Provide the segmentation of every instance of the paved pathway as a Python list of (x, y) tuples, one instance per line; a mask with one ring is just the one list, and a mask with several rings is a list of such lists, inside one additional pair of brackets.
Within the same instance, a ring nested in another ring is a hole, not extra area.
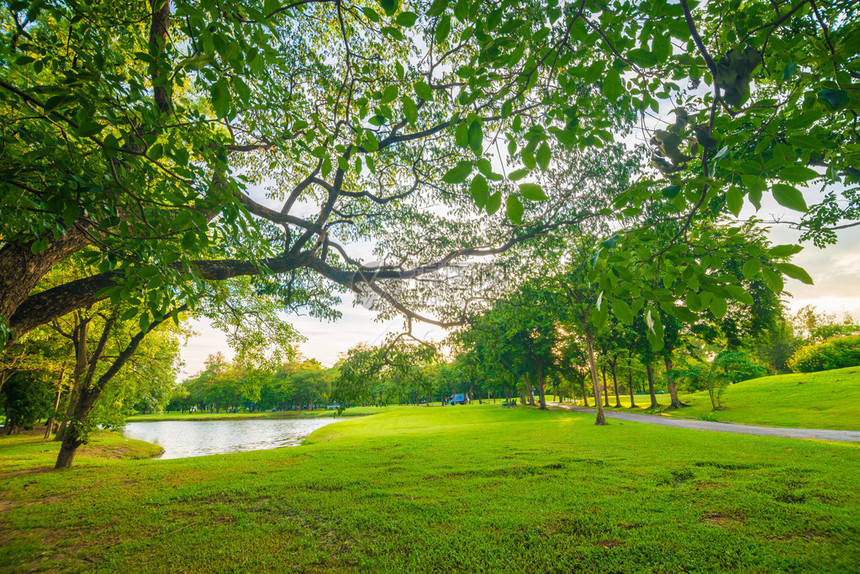
[[(605, 410), (605, 417), (610, 418), (643, 423), (692, 429), (755, 435), (851, 442), (860, 442), (860, 431), (794, 428), (765, 427), (730, 423), (680, 419)], [(548, 403), (553, 406), (576, 412), (594, 414), (594, 409), (556, 403)]]

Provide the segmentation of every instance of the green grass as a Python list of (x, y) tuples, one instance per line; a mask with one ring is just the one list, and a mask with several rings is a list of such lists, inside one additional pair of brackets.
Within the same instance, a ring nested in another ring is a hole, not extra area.
[[(705, 418), (711, 420), (756, 425), (797, 428), (812, 428), (846, 430), (860, 430), (860, 366), (816, 373), (804, 373), (765, 377), (746, 381), (729, 386), (723, 393), (722, 404), (725, 410), (714, 412), (707, 392), (680, 395), (681, 400), (692, 407), (675, 410), (664, 410), (670, 403), (669, 394), (657, 395), (662, 408), (655, 413), (647, 409), (651, 398), (647, 395), (635, 395), (638, 412), (682, 418)], [(624, 395), (620, 397), (623, 409), (610, 409), (629, 411), (629, 395)], [(610, 394), (610, 404), (615, 405), (615, 396)]]
[(203, 572), (258, 571), (361, 572), (853, 572), (860, 559), (860, 446), (851, 444), (734, 435), (627, 423), (595, 428), (592, 415), (475, 404), (456, 408), (398, 408), (370, 417), (360, 417), (319, 429), (303, 447), (161, 461), (80, 458), (70, 472), (42, 472), (51, 461), (32, 461), (30, 472), (20, 472), (21, 445), (0, 440), (0, 571)]
[[(20, 434), (11, 436), (0, 435), (0, 468), (1, 476), (16, 472), (28, 472), (36, 468), (43, 470), (53, 468), (60, 446), (59, 442), (43, 439), (44, 427), (35, 431), (25, 431)], [(160, 446), (147, 442), (125, 438), (118, 433), (103, 431), (94, 435), (89, 443), (80, 447), (76, 455), (76, 462), (85, 465), (109, 464), (113, 461), (148, 459), (161, 454), (164, 450)]]
[(266, 411), (230, 413), (225, 412), (217, 413), (204, 412), (184, 413), (173, 411), (158, 414), (134, 415), (126, 419), (130, 422), (186, 421), (238, 420), (243, 419), (283, 419), (358, 416), (377, 414), (393, 407), (356, 407), (345, 410), (341, 415), (337, 415), (337, 411), (324, 409), (309, 411), (278, 411), (274, 412)]

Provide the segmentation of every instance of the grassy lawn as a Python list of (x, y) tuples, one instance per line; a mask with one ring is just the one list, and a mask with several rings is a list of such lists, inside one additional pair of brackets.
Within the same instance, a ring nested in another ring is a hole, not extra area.
[(476, 405), (450, 408), (398, 408), (370, 417), (360, 417), (319, 429), (303, 447), (161, 461), (79, 458), (71, 472), (44, 472), (54, 460), (37, 442), (4, 437), (0, 442), (0, 571), (207, 572), (297, 570), (307, 572), (503, 572), (853, 572), (860, 558), (860, 446), (849, 444), (733, 435), (626, 423), (597, 428), (588, 414)]
[[(746, 381), (727, 387), (723, 393), (722, 404), (726, 410), (714, 412), (707, 392), (680, 395), (681, 400), (692, 407), (677, 410), (662, 410), (652, 414), (686, 418), (700, 418), (704, 416), (709, 420), (758, 425), (797, 428), (810, 428), (852, 430), (860, 430), (860, 366), (816, 373), (780, 375)], [(650, 404), (649, 395), (635, 395), (637, 408), (644, 412)], [(611, 409), (629, 411), (630, 400), (628, 395), (620, 397), (624, 409)], [(665, 407), (669, 404), (669, 394), (658, 395), (658, 402)], [(610, 404), (615, 405), (615, 397), (610, 395)]]

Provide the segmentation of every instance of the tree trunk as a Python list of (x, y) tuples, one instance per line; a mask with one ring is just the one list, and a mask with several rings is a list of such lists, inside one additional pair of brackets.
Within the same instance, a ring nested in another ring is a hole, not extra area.
[(677, 393), (676, 383), (671, 373), (674, 365), (670, 356), (665, 356), (664, 361), (666, 369), (667, 384), (670, 395), (671, 403), (669, 408), (674, 409), (690, 406), (681, 402)]
[(595, 405), (597, 411), (595, 425), (605, 425), (607, 424), (600, 398), (600, 391), (596, 363), (593, 341), (590, 333), (586, 330), (585, 336), (586, 338), (588, 358), (595, 400)]
[(72, 465), (77, 449), (81, 445), (85, 442), (81, 426), (85, 422), (101, 392), (103, 387), (97, 385), (89, 389), (82, 389), (73, 414), (72, 423), (67, 426), (63, 437), (60, 451), (54, 469), (68, 468)]
[(64, 234), (49, 243), (47, 248), (35, 255), (31, 249), (32, 243), (21, 244), (13, 242), (6, 243), (0, 250), (0, 269), (4, 270), (0, 278), (0, 316), (10, 320), (16, 334), (21, 334), (21, 330), (15, 328), (15, 323), (12, 319), (18, 309), (28, 298), (38, 282), (60, 261), (92, 242), (92, 236), (85, 232), (86, 226), (75, 224), (68, 228)]
[(657, 401), (654, 385), (653, 370), (651, 363), (646, 363), (646, 369), (649, 387), (651, 402), (650, 408), (654, 409), (659, 407), (659, 403)]
[(605, 366), (601, 366), (600, 369), (602, 377), (602, 386), (603, 398), (604, 402), (603, 404), (604, 408), (608, 408), (610, 406), (609, 403), (607, 386), (606, 381), (606, 370)]
[(587, 393), (585, 383), (585, 377), (580, 377), (580, 385), (583, 399), (583, 403), (585, 407), (589, 406), (587, 399)]
[[(142, 340), (158, 326), (162, 323), (163, 319), (152, 322), (148, 328), (137, 333), (104, 373), (99, 378), (96, 383), (90, 386), (95, 370), (96, 363), (102, 355), (115, 319), (111, 318), (106, 323), (101, 337), (97, 347), (93, 354), (92, 361), (75, 407), (71, 424), (67, 426), (59, 454), (54, 469), (67, 468), (71, 466), (77, 449), (84, 441), (83, 426), (96, 401), (106, 386), (134, 354)], [(184, 311), (186, 307), (182, 306), (177, 311)]]
[(529, 381), (528, 373), (523, 375), (527, 393), (528, 399), (528, 404), (531, 406), (535, 406), (533, 391), (532, 387)]
[(617, 355), (616, 358), (610, 363), (614, 389), (615, 399), (616, 403), (614, 408), (621, 408), (622, 406), (619, 395), (618, 387), (618, 383), (616, 370), (617, 366)]
[(628, 390), (630, 395), (630, 399), (631, 403), (630, 408), (636, 408), (634, 396), (633, 374), (632, 369), (632, 357), (628, 357)]
[(543, 370), (542, 359), (539, 359), (537, 363), (537, 378), (539, 397), (540, 410), (547, 410), (546, 402), (545, 398), (544, 375)]

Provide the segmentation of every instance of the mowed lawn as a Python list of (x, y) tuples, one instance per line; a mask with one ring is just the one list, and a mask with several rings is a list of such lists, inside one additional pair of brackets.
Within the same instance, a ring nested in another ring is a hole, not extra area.
[[(692, 406), (675, 410), (664, 410), (670, 403), (669, 394), (658, 395), (658, 401), (664, 409), (652, 414), (688, 418), (706, 418), (710, 420), (756, 425), (797, 428), (811, 428), (849, 430), (860, 430), (860, 366), (815, 373), (803, 373), (764, 377), (741, 382), (728, 387), (723, 391), (722, 402), (723, 410), (714, 412), (707, 392), (680, 395), (681, 400)], [(646, 395), (635, 395), (636, 406), (644, 412), (650, 405), (650, 397)], [(622, 395), (620, 399), (625, 411), (629, 411), (630, 402), (629, 395)], [(610, 405), (615, 405), (615, 396), (610, 394)]]
[(623, 572), (856, 572), (860, 557), (860, 445), (735, 435), (627, 423), (595, 428), (592, 415), (487, 405), (456, 407), (405, 407), (320, 428), (303, 447), (164, 461), (79, 458), (71, 471), (51, 472), (49, 453), (30, 453), (24, 470), (19, 460), (27, 449), (40, 449), (37, 439), (0, 439), (0, 571), (213, 572)]

